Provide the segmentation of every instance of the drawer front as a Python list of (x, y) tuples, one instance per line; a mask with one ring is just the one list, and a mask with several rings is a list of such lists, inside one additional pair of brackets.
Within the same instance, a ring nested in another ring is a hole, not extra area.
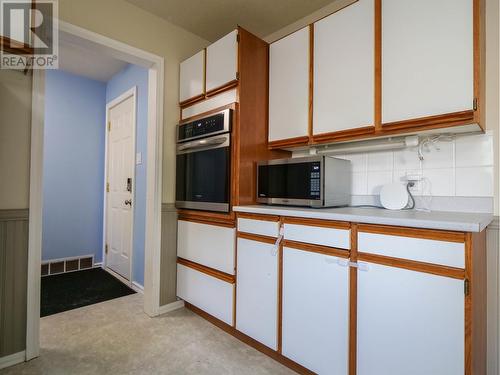
[(261, 220), (245, 218), (238, 218), (238, 231), (248, 233), (265, 236), (276, 237), (279, 235), (279, 221), (273, 221)]
[(178, 264), (177, 267), (177, 296), (230, 325), (233, 325), (233, 297), (234, 285), (205, 274), (191, 268)]
[(343, 229), (293, 224), (289, 224), (285, 223), (284, 228), (284, 239), (294, 241), (319, 245), (344, 249), (350, 249), (350, 229)]
[(235, 243), (235, 229), (224, 227), (179, 220), (178, 225), (177, 256), (223, 272), (234, 275)]
[(373, 254), (422, 262), (459, 268), (465, 268), (465, 243), (448, 242), (435, 240), (405, 237), (372, 233), (358, 232), (358, 251)]

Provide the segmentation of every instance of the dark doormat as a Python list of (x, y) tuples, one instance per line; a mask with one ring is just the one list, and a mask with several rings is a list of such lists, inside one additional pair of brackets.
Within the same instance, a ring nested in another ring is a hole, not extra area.
[(121, 297), (135, 293), (136, 292), (105, 271), (101, 268), (93, 268), (93, 269), (42, 277), (41, 282), (41, 317), (47, 316), (69, 310)]

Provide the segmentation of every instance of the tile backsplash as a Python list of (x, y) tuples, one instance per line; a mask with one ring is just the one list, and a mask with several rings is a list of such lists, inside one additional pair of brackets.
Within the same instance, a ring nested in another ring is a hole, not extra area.
[(406, 174), (420, 175), (423, 179), (411, 191), (416, 196), (455, 197), (494, 197), (494, 175), (493, 134), (487, 133), (478, 135), (458, 136), (454, 139), (442, 140), (423, 149), (424, 161), (420, 160), (418, 156), (418, 148), (414, 147), (393, 151), (360, 153), (334, 156), (350, 160), (352, 164), (352, 195), (364, 196), (362, 195), (374, 196), (378, 195), (382, 186), (387, 183), (396, 182), (406, 183)]

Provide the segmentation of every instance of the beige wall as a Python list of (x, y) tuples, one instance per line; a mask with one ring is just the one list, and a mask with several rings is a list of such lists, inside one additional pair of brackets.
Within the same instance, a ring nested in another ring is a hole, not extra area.
[(29, 190), (29, 166), (30, 144), (31, 114), (31, 75), (24, 75), (22, 71), (0, 70), (0, 172), (0, 209), (23, 209), (28, 208)]
[(179, 119), (178, 98), (179, 72), (179, 63), (183, 60), (206, 46), (209, 42), (154, 15), (144, 11), (122, 0), (59, 0), (59, 15), (62, 20), (155, 54), (165, 58), (165, 78), (164, 135), (163, 192), (162, 201), (172, 203), (175, 199), (175, 185), (174, 181), (175, 165), (175, 136), (174, 128)]
[[(486, 129), (494, 133), (495, 173), (495, 184), (494, 191), (495, 203), (494, 207), (495, 215), (499, 215), (500, 211), (499, 206), (499, 177), (500, 179), (499, 163), (499, 72), (499, 0), (484, 0), (486, 5), (486, 75), (485, 79), (486, 85), (486, 99), (485, 103), (486, 111)], [(264, 38), (268, 42), (270, 43), (282, 37), (322, 18), (345, 6), (355, 2), (355, 0), (336, 0), (319, 10)]]

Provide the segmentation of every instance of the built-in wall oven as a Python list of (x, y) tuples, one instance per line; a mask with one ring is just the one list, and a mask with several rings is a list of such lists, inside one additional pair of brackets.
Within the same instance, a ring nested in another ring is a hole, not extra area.
[(229, 212), (230, 208), (231, 154), (231, 135), (232, 109), (226, 109), (219, 112), (194, 121), (178, 124), (177, 130), (176, 181), (176, 208), (223, 212)]

